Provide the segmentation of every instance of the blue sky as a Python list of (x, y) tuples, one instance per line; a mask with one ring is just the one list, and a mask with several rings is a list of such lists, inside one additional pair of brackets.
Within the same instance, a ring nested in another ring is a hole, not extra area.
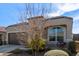
[[(35, 4), (29, 4), (33, 6), (34, 5), (34, 10), (35, 10), (34, 12), (32, 8), (31, 11), (32, 13), (33, 11), (33, 15), (38, 15), (39, 14), (40, 16), (41, 12), (42, 9), (39, 9), (38, 6), (39, 4), (40, 8), (44, 8), (45, 7), (47, 11), (45, 11), (43, 12), (47, 14), (46, 15), (51, 17), (58, 16), (62, 16), (60, 15), (64, 16), (68, 16), (73, 17), (73, 33), (79, 33), (79, 4), (77, 3), (60, 3), (56, 4), (58, 3), (54, 3), (48, 4), (49, 3), (41, 4), (42, 3), (38, 4), (39, 3)], [(11, 25), (11, 24), (15, 24), (19, 22), (18, 18), (19, 19), (20, 19), (20, 15), (24, 15), (23, 14), (25, 10), (25, 4), (19, 4), (21, 3), (17, 4), (12, 4), (8, 3), (10, 4), (0, 4), (0, 26), (6, 26), (4, 27)], [(50, 7), (51, 4), (51, 9)]]
[(11, 24), (17, 23), (19, 16), (19, 11), (22, 10), (23, 10), (24, 6), (23, 4), (0, 4), (0, 26), (7, 26)]

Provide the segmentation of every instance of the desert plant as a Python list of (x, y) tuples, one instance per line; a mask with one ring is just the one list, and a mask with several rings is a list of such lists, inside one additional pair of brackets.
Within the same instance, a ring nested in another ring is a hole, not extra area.
[(45, 47), (45, 43), (46, 45), (45, 40), (46, 39), (39, 38), (37, 39), (32, 39), (30, 44), (29, 45), (29, 46), (32, 50), (32, 52), (35, 52), (35, 56), (38, 51), (39, 53), (39, 50), (43, 50)]
[(66, 52), (62, 50), (51, 50), (47, 52), (43, 55), (46, 56), (68, 56), (70, 55)]
[(72, 53), (76, 53), (75, 44), (75, 43), (76, 42), (72, 41), (68, 43), (68, 50), (72, 51), (70, 52)]
[(46, 45), (45, 39), (41, 38), (40, 38), (38, 43), (39, 45), (38, 44), (39, 50), (41, 50), (45, 49), (45, 45)]

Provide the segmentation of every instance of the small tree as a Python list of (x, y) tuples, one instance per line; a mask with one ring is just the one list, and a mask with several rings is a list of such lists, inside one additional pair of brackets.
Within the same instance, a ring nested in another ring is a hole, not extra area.
[[(22, 39), (25, 40), (26, 43), (28, 42), (28, 46), (32, 48), (32, 51), (34, 51), (35, 50), (35, 52), (39, 51), (40, 49), (44, 49), (45, 46), (45, 41), (42, 36), (43, 35), (43, 31), (44, 31), (44, 24), (45, 24), (45, 20), (39, 20), (39, 18), (37, 20), (32, 21), (32, 23), (31, 22), (28, 22), (29, 23), (29, 28), (27, 27), (27, 30), (26, 30), (26, 26), (24, 25), (22, 27), (20, 26), (19, 29), (23, 29), (25, 31), (25, 33), (28, 33), (28, 40), (25, 38)], [(34, 4), (29, 4), (29, 3), (25, 4), (25, 11), (24, 11), (24, 15), (21, 15), (21, 19), (19, 19), (22, 23), (26, 23), (27, 24), (26, 20), (27, 21), (27, 18), (30, 18), (32, 20), (31, 17), (34, 17), (34, 16), (39, 16), (40, 13), (40, 16), (45, 16), (46, 14), (48, 14), (49, 11), (49, 8), (45, 7), (45, 5), (44, 4), (39, 4), (39, 3), (37, 5), (34, 5)], [(22, 36), (22, 34), (18, 34), (18, 37), (20, 35)], [(51, 3), (49, 4), (51, 8)], [(35, 13), (37, 14), (35, 15)], [(31, 40), (29, 41), (29, 40)], [(37, 7), (36, 7), (37, 6)], [(37, 12), (37, 13), (36, 12)]]
[(40, 35), (40, 31), (35, 31), (34, 36), (35, 34), (34, 38), (32, 38), (30, 43), (29, 46), (31, 49), (32, 47), (32, 52), (36, 52), (35, 53), (36, 56), (38, 51), (39, 53), (39, 50), (41, 50), (45, 49), (45, 43), (46, 45), (45, 39), (43, 39)]

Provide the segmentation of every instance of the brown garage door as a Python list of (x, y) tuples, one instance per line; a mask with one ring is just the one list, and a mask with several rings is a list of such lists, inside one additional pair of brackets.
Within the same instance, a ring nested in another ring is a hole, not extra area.
[(17, 37), (16, 33), (9, 33), (8, 36), (9, 44), (16, 44), (16, 45), (20, 44)]

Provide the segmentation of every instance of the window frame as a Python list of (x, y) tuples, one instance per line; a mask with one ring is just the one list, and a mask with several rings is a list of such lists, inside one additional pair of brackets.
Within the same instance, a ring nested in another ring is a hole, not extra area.
[[(50, 28), (48, 28), (48, 40), (49, 42), (52, 42), (52, 41), (50, 41), (49, 36), (50, 36), (49, 34), (50, 31), (49, 31), (50, 29), (54, 29), (55, 28), (55, 35), (53, 35), (53, 36), (55, 36), (55, 40), (53, 42), (55, 42), (55, 41), (58, 42), (57, 36), (58, 36), (58, 30), (57, 29), (59, 27), (60, 29), (62, 29), (63, 32), (63, 42), (65, 38), (65, 35), (66, 33), (65, 33), (65, 28), (61, 26), (54, 26), (54, 27), (50, 27)], [(52, 35), (51, 36), (52, 36)]]

